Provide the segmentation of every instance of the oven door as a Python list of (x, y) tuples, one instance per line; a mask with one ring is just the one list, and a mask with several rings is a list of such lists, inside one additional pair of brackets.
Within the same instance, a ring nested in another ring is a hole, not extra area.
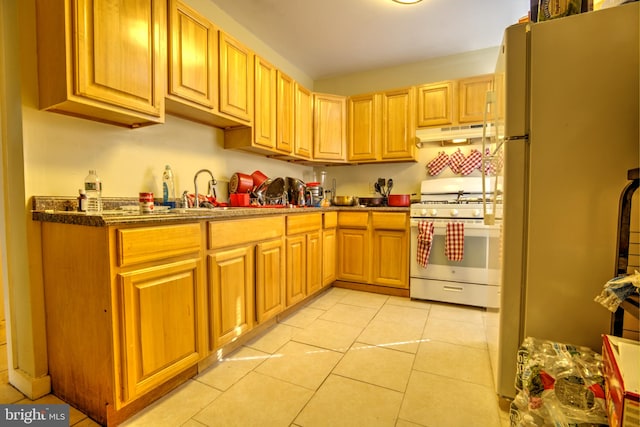
[(440, 219), (425, 219), (434, 222), (434, 234), (428, 264), (426, 268), (419, 265), (417, 261), (417, 225), (421, 218), (411, 218), (411, 250), (410, 277), (490, 285), (497, 285), (499, 281), (499, 259), (500, 237), (500, 225), (484, 225), (483, 220), (456, 220), (464, 223), (464, 255), (462, 261), (449, 261), (445, 254), (446, 224), (451, 221)]

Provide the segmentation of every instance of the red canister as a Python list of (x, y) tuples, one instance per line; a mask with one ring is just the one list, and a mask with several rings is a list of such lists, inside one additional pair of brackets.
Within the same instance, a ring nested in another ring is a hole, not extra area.
[(152, 192), (139, 192), (139, 204), (141, 213), (152, 213), (154, 206), (154, 196)]
[(253, 187), (253, 178), (249, 175), (241, 173), (234, 173), (231, 177), (229, 184), (229, 193), (247, 193), (251, 191)]

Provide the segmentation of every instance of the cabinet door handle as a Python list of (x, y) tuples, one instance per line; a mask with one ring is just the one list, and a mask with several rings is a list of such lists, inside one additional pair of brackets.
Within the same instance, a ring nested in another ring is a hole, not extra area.
[(465, 289), (461, 287), (457, 287), (445, 285), (444, 287), (443, 285), (443, 290), (448, 291), (461, 292)]

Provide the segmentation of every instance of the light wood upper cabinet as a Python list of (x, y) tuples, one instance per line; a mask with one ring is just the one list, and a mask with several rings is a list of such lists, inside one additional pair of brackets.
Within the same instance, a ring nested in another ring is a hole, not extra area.
[(347, 130), (346, 98), (342, 96), (316, 93), (314, 95), (314, 117), (313, 126), (314, 130), (313, 147), (313, 160), (323, 160), (342, 161), (346, 160), (346, 128)]
[(382, 122), (381, 101), (381, 94), (377, 93), (358, 95), (350, 97), (348, 103), (349, 107), (348, 112), (349, 127), (348, 150), (348, 161), (373, 161), (379, 158), (381, 129)]
[(256, 145), (270, 149), (275, 149), (276, 145), (276, 107), (277, 85), (277, 73), (275, 67), (257, 55), (255, 57), (255, 103), (254, 126), (254, 141)]
[(294, 131), (294, 155), (306, 159), (310, 159), (313, 154), (313, 97), (312, 92), (296, 82), (295, 87), (295, 108)]
[[(218, 102), (218, 30), (212, 23), (179, 0), (170, 0), (169, 21), (168, 68), (169, 72), (168, 87), (168, 97), (177, 99), (195, 104), (207, 110), (216, 110)], [(169, 102), (166, 106), (169, 110)]]
[(356, 162), (415, 160), (415, 91), (413, 87), (395, 90), (354, 96), (349, 98), (349, 129), (348, 160)]
[(219, 31), (219, 69), (220, 111), (243, 120), (251, 125), (253, 121), (254, 89), (254, 69), (253, 52), (223, 31)]
[(166, 28), (166, 2), (161, 0), (95, 0), (61, 1), (39, 0), (36, 4), (38, 55), (39, 91), (40, 108), (94, 120), (130, 127), (136, 127), (164, 122), (164, 100)]
[[(459, 107), (458, 122), (462, 124), (473, 123), (482, 123), (484, 119), (484, 114), (486, 102), (486, 93), (492, 90), (493, 86), (493, 74), (490, 75), (478, 76), (470, 78), (459, 80), (458, 84), (459, 102)], [(493, 118), (489, 114), (488, 119)]]
[(415, 159), (415, 132), (416, 128), (415, 121), (415, 89), (411, 87), (382, 93), (382, 110), (383, 116), (382, 125), (381, 156), (382, 160), (410, 160)]
[(417, 127), (424, 127), (437, 126), (440, 127), (450, 125), (454, 122), (454, 92), (455, 82), (451, 81), (442, 82), (422, 85), (417, 87)]
[[(484, 116), (486, 93), (493, 89), (493, 75), (489, 74), (451, 81), (440, 82), (422, 85), (417, 87), (417, 127), (445, 127), (461, 125), (479, 124), (483, 122)], [(489, 119), (493, 118), (489, 115)]]
[(278, 69), (277, 74), (277, 90), (276, 127), (277, 131), (276, 144), (276, 149), (281, 152), (286, 153), (292, 153), (293, 151), (295, 136), (295, 119), (294, 115), (295, 93), (295, 83), (293, 79)]

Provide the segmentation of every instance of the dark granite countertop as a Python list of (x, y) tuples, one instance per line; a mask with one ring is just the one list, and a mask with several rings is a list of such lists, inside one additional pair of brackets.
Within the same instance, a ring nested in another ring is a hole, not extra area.
[(371, 210), (385, 212), (409, 212), (409, 207), (373, 207), (351, 206), (342, 207), (336, 206), (323, 208), (315, 207), (221, 207), (210, 209), (179, 209), (142, 214), (138, 211), (126, 209), (137, 204), (137, 200), (129, 198), (103, 198), (105, 209), (101, 214), (88, 214), (75, 211), (76, 205), (75, 199), (67, 197), (51, 197), (33, 196), (32, 201), (32, 219), (38, 221), (102, 227), (102, 226), (186, 222), (196, 222), (202, 220), (221, 220), (248, 217), (291, 214), (317, 213), (335, 211), (367, 211)]

